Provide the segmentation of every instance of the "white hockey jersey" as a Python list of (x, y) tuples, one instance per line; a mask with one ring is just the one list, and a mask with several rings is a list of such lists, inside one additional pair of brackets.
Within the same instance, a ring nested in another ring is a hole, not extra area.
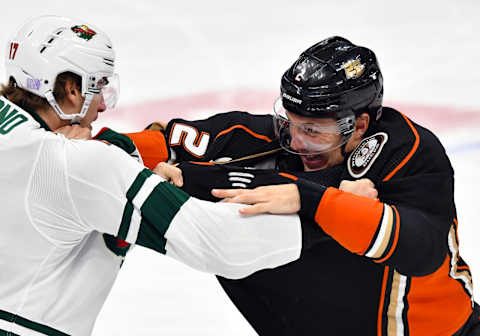
[(48, 131), (48, 126), (33, 112), (27, 112), (0, 96), (0, 210), (2, 218), (0, 225), (0, 334), (15, 335), (89, 335), (99, 312), (114, 282), (123, 258), (114, 254), (107, 247), (102, 232), (118, 237), (130, 243), (145, 246), (172, 257), (199, 270), (217, 274), (230, 278), (242, 278), (262, 268), (271, 268), (296, 260), (301, 254), (301, 229), (298, 217), (265, 215), (248, 217), (238, 216), (239, 205), (206, 202), (194, 199), (142, 166), (120, 149), (98, 141), (72, 140)]

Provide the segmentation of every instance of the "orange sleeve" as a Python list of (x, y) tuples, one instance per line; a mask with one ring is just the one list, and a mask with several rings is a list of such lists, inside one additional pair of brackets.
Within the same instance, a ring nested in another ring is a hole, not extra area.
[(162, 132), (150, 130), (145, 130), (140, 132), (134, 133), (126, 133), (125, 135), (129, 137), (135, 144), (142, 158), (144, 165), (150, 169), (153, 169), (159, 163), (168, 161), (169, 155), (169, 150), (164, 136)]
[(381, 222), (384, 206), (379, 200), (374, 200), (349, 193), (330, 187), (325, 191), (317, 208), (315, 215), (315, 221), (324, 231), (351, 252), (362, 255), (366, 253), (374, 238), (378, 228)]

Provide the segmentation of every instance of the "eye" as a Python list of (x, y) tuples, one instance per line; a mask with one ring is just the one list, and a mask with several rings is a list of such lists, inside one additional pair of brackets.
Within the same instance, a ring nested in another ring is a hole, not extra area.
[(303, 126), (303, 132), (309, 135), (317, 135), (319, 133), (318, 130), (312, 125), (308, 124)]

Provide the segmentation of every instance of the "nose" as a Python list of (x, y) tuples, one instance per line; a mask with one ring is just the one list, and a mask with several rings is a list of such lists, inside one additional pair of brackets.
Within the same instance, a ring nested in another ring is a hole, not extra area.
[(294, 127), (291, 127), (290, 130), (291, 140), (290, 147), (296, 151), (298, 152), (302, 152), (306, 150), (307, 146), (304, 140), (297, 130), (294, 130)]

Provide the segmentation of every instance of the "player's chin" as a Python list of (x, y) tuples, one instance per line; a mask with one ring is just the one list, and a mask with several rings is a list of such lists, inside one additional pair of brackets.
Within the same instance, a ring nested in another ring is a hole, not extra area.
[(305, 171), (313, 171), (327, 168), (329, 162), (328, 157), (324, 154), (318, 154), (314, 155), (302, 155), (301, 158), (304, 165)]

